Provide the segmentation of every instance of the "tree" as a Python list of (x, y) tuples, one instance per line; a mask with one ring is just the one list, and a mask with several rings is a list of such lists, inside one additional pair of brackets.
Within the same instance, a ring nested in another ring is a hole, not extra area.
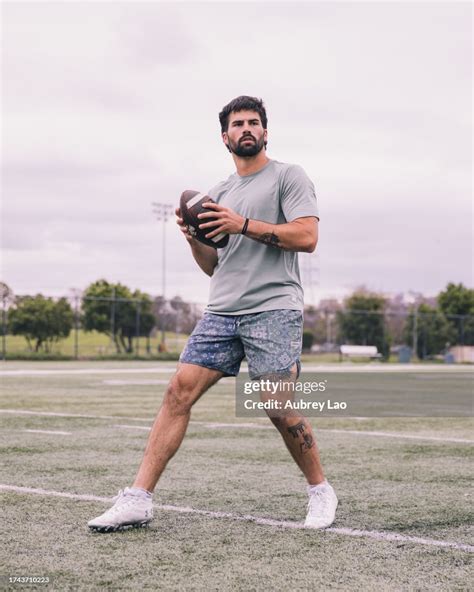
[[(1, 315), (1, 322), (0, 335), (5, 336), (7, 333), (7, 311), (14, 301), (14, 296), (13, 292), (9, 286), (5, 283), (0, 281), (0, 298), (2, 310)], [(5, 342), (3, 342), (3, 348), (5, 348)]]
[(122, 336), (128, 340), (127, 352), (133, 352), (133, 338), (137, 336), (137, 328), (138, 330), (138, 336), (144, 337), (148, 337), (156, 323), (156, 319), (152, 312), (152, 301), (150, 296), (137, 290), (132, 293), (132, 298), (138, 301), (133, 303), (133, 306), (125, 308), (123, 316)]
[(201, 316), (195, 309), (193, 305), (185, 301), (179, 296), (175, 296), (170, 301), (170, 305), (176, 316), (175, 321), (175, 330), (178, 332), (186, 333), (190, 334)]
[(175, 331), (190, 334), (194, 328), (196, 324), (202, 316), (202, 312), (201, 308), (192, 303), (186, 302), (179, 296), (174, 296), (171, 300), (167, 301), (161, 296), (154, 298), (153, 307), (154, 316), (159, 319), (158, 323), (160, 330), (169, 331)]
[(13, 299), (13, 292), (9, 286), (5, 283), (1, 281), (0, 282), (0, 300), (3, 301), (11, 302)]
[(152, 312), (152, 302), (149, 296), (137, 290), (132, 293), (129, 288), (119, 283), (113, 284), (101, 279), (88, 286), (83, 295), (82, 302), (82, 325), (86, 331), (96, 330), (109, 336), (114, 342), (117, 353), (125, 352), (129, 353), (133, 351), (133, 339), (137, 334), (137, 325), (139, 336), (148, 336), (155, 324), (155, 318)]
[(467, 345), (474, 345), (474, 289), (470, 289), (466, 287), (461, 283), (457, 284), (449, 283), (444, 291), (440, 292), (437, 299), (440, 308), (448, 319), (451, 325), (455, 330), (452, 336), (452, 343), (457, 343)]
[(55, 302), (52, 298), (47, 298), (39, 294), (34, 296), (17, 297), (15, 305), (9, 312), (9, 322), (10, 332), (14, 335), (22, 335), (26, 338), (29, 348), (38, 352), (41, 348), (50, 353), (52, 344), (69, 336), (74, 320), (73, 310), (66, 299), (62, 298)]
[[(403, 293), (399, 293), (390, 297), (386, 300), (385, 317), (385, 328), (390, 337), (390, 341), (392, 345), (395, 344), (400, 345), (405, 343), (405, 336), (406, 320), (409, 313), (409, 307), (406, 302), (406, 298)], [(419, 299), (423, 298), (420, 294)]]
[(345, 302), (345, 310), (337, 313), (339, 328), (339, 339), (344, 342), (356, 345), (375, 345), (384, 358), (387, 359), (390, 352), (390, 339), (385, 327), (384, 311), (385, 307), (385, 298), (377, 294), (371, 293), (363, 289), (359, 289), (348, 298)]
[(302, 341), (302, 347), (303, 351), (310, 351), (313, 344), (314, 338), (314, 336), (312, 332), (308, 330), (304, 330), (303, 332)]
[[(425, 303), (418, 305), (417, 314), (417, 354), (420, 359), (425, 359), (432, 356), (440, 354), (455, 337), (455, 331), (443, 313), (443, 312)], [(411, 346), (413, 342), (414, 318), (414, 314), (412, 311), (407, 320), (405, 332), (405, 342)]]
[(326, 318), (323, 311), (318, 310), (313, 306), (307, 306), (304, 310), (304, 329), (311, 334), (311, 344), (308, 349), (310, 349), (313, 343), (323, 344), (327, 341), (326, 334), (327, 336)]

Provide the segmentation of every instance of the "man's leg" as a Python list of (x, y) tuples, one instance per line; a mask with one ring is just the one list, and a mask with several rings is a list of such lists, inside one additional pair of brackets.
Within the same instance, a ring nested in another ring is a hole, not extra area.
[[(297, 364), (301, 353), (303, 317), (299, 310), (275, 310), (242, 317), (239, 326), (239, 333), (243, 342), (251, 377), (260, 377), (271, 382), (295, 383), (298, 371)], [(314, 435), (310, 423), (296, 410), (286, 409), (284, 403), (293, 399), (293, 388), (283, 386), (275, 397), (269, 394), (263, 396), (267, 399), (278, 398), (283, 405), (279, 409), (266, 411), (279, 431), (290, 453), (307, 480), (308, 484), (307, 488), (309, 499), (305, 526), (312, 528), (326, 528), (334, 521), (338, 500), (333, 488), (325, 479)], [(286, 373), (278, 369), (289, 368)]]
[[(323, 482), (325, 479), (316, 441), (312, 428), (308, 420), (294, 411), (289, 412), (285, 414), (281, 412), (269, 411), (268, 414), (272, 422), (280, 433), (291, 455), (310, 485), (317, 485)], [(291, 370), (286, 374), (271, 375), (263, 377), (273, 382), (282, 383), (295, 382), (297, 377), (297, 368), (295, 364)], [(292, 390), (283, 388), (280, 400), (284, 401), (288, 399), (288, 395)]]
[(141, 488), (152, 492), (167, 464), (177, 451), (184, 437), (190, 417), (191, 407), (200, 397), (207, 390), (223, 376), (222, 372), (191, 364), (181, 363), (167, 388), (162, 405), (158, 413), (149, 436), (143, 459), (132, 487)]
[(184, 437), (190, 416), (191, 407), (207, 389), (218, 381), (224, 373), (192, 364), (181, 363), (167, 388), (164, 399), (149, 436), (143, 459), (133, 486), (120, 491), (113, 506), (108, 510), (88, 523), (89, 529), (100, 532), (107, 532), (145, 526), (153, 519), (152, 491), (168, 462), (177, 451)]
[[(285, 402), (293, 399), (293, 389), (285, 388), (283, 384), (280, 392), (266, 398), (275, 398), (281, 402), (280, 410), (271, 410), (267, 412), (270, 418), (279, 431), (290, 453), (298, 466), (306, 477), (308, 484), (307, 488), (309, 499), (305, 527), (312, 528), (326, 528), (334, 522), (338, 501), (336, 494), (330, 484), (325, 480), (317, 446), (312, 429), (307, 419), (300, 415), (296, 411), (284, 412)], [(267, 378), (276, 383), (295, 383), (297, 376), (296, 363), (286, 375), (273, 375)]]

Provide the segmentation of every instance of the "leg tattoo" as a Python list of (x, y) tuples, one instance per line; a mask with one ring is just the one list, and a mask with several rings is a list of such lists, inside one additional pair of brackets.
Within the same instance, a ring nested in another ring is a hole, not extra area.
[(314, 441), (313, 437), (309, 434), (305, 433), (305, 426), (303, 421), (293, 426), (288, 427), (288, 432), (295, 438), (302, 438), (302, 441), (300, 441), (300, 452), (305, 453), (309, 450), (314, 446)]
[(293, 426), (288, 427), (288, 432), (295, 438), (297, 438), (300, 433), (303, 434), (305, 429), (304, 423), (302, 422), (301, 422)]
[(310, 434), (304, 434), (303, 436), (304, 442), (300, 444), (300, 451), (303, 453), (307, 452), (308, 450), (312, 448), (314, 444), (314, 440)]

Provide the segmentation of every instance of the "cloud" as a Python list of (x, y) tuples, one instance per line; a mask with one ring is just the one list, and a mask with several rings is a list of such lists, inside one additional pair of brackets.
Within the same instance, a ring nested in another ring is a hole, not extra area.
[[(471, 207), (471, 53), (470, 6), (460, 3), (355, 3), (244, 3), (74, 3), (42, 2), (25, 6), (8, 2), (4, 7), (3, 112), (3, 244), (5, 252), (2, 272), (17, 291), (40, 290), (61, 293), (62, 286), (79, 286), (103, 276), (157, 293), (161, 285), (161, 230), (151, 211), (151, 201), (176, 203), (184, 188), (206, 190), (233, 172), (233, 164), (221, 143), (217, 113), (232, 97), (245, 93), (264, 97), (269, 113), (269, 153), (274, 159), (301, 164), (315, 181), (322, 214), (318, 265), (320, 272), (318, 294), (339, 294), (360, 282), (390, 290), (415, 289), (436, 292), (450, 280), (470, 283)], [(209, 280), (197, 268), (184, 241), (170, 221), (168, 233), (168, 293), (205, 301)]]

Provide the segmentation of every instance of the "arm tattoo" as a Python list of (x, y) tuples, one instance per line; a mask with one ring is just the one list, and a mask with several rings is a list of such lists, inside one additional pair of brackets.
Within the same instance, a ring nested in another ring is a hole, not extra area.
[(265, 233), (261, 235), (256, 239), (256, 240), (271, 247), (283, 249), (283, 247), (280, 243), (280, 239), (279, 238), (276, 234), (272, 233)]

